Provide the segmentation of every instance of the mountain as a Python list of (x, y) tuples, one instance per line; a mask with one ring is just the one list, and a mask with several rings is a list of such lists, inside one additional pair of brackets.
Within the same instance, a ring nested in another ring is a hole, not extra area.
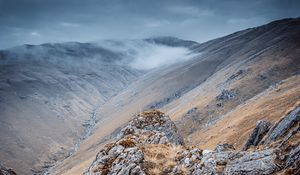
[[(0, 159), (6, 167), (12, 167), (16, 173), (23, 174), (42, 173), (43, 167), (51, 174), (72, 174), (93, 173), (103, 171), (111, 171), (112, 164), (99, 165), (104, 155), (110, 155), (108, 147), (117, 146), (124, 146), (131, 149), (115, 148), (116, 151), (127, 151), (123, 158), (128, 159), (127, 153), (138, 158), (134, 165), (138, 170), (144, 162), (139, 153), (144, 153), (149, 159), (156, 160), (150, 153), (157, 151), (161, 158), (185, 166), (186, 155), (182, 155), (178, 162), (173, 159), (176, 153), (190, 151), (189, 147), (196, 147), (195, 156), (199, 157), (202, 150), (211, 161), (206, 164), (220, 163), (216, 156), (224, 155), (223, 151), (219, 154), (216, 150), (228, 150), (223, 162), (216, 167), (236, 174), (247, 171), (239, 166), (250, 160), (259, 165), (266, 161), (266, 166), (258, 166), (256, 173), (264, 171), (258, 168), (265, 167), (270, 173), (281, 171), (283, 166), (291, 167), (287, 160), (290, 153), (293, 160), (297, 160), (299, 142), (298, 135), (299, 116), (297, 111), (300, 97), (300, 58), (300, 18), (276, 20), (265, 25), (241, 31), (200, 44), (171, 37), (157, 37), (140, 40), (108, 40), (89, 43), (74, 43), (46, 44), (35, 46), (27, 45), (5, 50), (0, 52), (0, 76), (1, 140)], [(279, 140), (286, 149), (280, 161), (272, 156), (274, 152), (265, 148), (274, 143), (275, 149), (278, 145)], [(157, 161), (148, 162), (149, 170), (155, 170)], [(127, 136), (136, 137), (136, 142), (125, 140)], [(163, 144), (171, 142), (166, 146), (158, 146), (156, 140), (161, 140)], [(144, 142), (147, 137), (153, 145), (146, 145)], [(124, 134), (124, 127), (129, 130), (129, 135)], [(209, 167), (208, 172), (215, 172), (214, 167)], [(137, 130), (128, 128), (129, 124), (139, 129)], [(163, 157), (167, 151), (171, 157)], [(106, 157), (111, 163), (114, 159)], [(286, 138), (287, 144), (281, 138)], [(234, 155), (231, 160), (228, 155)], [(167, 126), (160, 126), (166, 122)], [(142, 149), (147, 147), (148, 152)], [(163, 165), (157, 168), (164, 169)], [(260, 156), (256, 160), (255, 155)]]
[(214, 150), (202, 150), (196, 147), (185, 145), (175, 125), (168, 116), (159, 111), (155, 110), (145, 111), (138, 114), (121, 130), (116, 141), (107, 144), (100, 150), (92, 164), (85, 170), (84, 175), (109, 174), (135, 174), (144, 175), (149, 174), (153, 175), (160, 174), (254, 174), (272, 174), (276, 173), (289, 174), (300, 174), (300, 168), (299, 162), (300, 156), (299, 136), (296, 131), (299, 130), (300, 118), (300, 107), (299, 104), (277, 123), (272, 128), (270, 122), (263, 120), (259, 121), (249, 137), (243, 150), (236, 150), (233, 145), (225, 143), (223, 144), (218, 144)]
[[(152, 53), (158, 51), (163, 55), (172, 56), (172, 53), (176, 53), (183, 57), (188, 51), (186, 40), (181, 46), (177, 38), (177, 47), (140, 40), (100, 41), (92, 43), (79, 43), (75, 42), (61, 43), (50, 43), (39, 45), (24, 45), (0, 51), (0, 160), (6, 167), (13, 167), (18, 174), (36, 174), (41, 173), (56, 162), (64, 159), (74, 153), (80, 145), (81, 141), (88, 137), (93, 127), (99, 120), (96, 116), (98, 108), (107, 101), (151, 69), (155, 69), (156, 64), (146, 69), (139, 69), (139, 61), (146, 61), (152, 58)], [(140, 60), (142, 54), (144, 60)]]
[(100, 107), (97, 117), (99, 121), (92, 133), (82, 144), (76, 153), (52, 169), (51, 174), (80, 174), (94, 161), (94, 157), (103, 146), (117, 138), (119, 132), (134, 115), (140, 111), (153, 108), (159, 109), (171, 117), (187, 145), (194, 145), (202, 149), (214, 149), (217, 144), (231, 144), (237, 149), (242, 149), (251, 132), (255, 127), (258, 120), (267, 120), (274, 124), (292, 108), (298, 103), (300, 95), (299, 89), (300, 85), (299, 73), (300, 67), (299, 55), (300, 51), (300, 18), (275, 21), (259, 27), (251, 28), (223, 37), (200, 44), (191, 46), (193, 57), (183, 62), (157, 68), (146, 73)]

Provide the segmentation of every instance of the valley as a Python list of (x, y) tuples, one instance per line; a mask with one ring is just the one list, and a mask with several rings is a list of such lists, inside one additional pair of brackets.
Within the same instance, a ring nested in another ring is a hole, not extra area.
[[(19, 174), (61, 174), (68, 175), (81, 174), (90, 167), (97, 154), (107, 144), (117, 142), (118, 134), (132, 121), (133, 117), (149, 110), (159, 110), (169, 116), (186, 146), (195, 147), (200, 150), (214, 150), (217, 145), (230, 144), (238, 151), (242, 149), (259, 120), (268, 120), (273, 126), (300, 103), (300, 18), (289, 18), (275, 21), (261, 26), (247, 29), (222, 37), (202, 43), (169, 37), (160, 37), (141, 40), (110, 40), (91, 43), (63, 43), (19, 46), (15, 48), (0, 51), (0, 142), (0, 161), (7, 167), (11, 167)], [(167, 146), (163, 148), (171, 153), (173, 148)], [(155, 149), (156, 145), (148, 145), (150, 150)], [(296, 140), (295, 145), (300, 144)]]

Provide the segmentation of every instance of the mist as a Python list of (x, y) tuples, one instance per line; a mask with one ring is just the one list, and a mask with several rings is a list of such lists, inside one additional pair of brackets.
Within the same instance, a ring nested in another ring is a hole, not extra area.
[(173, 47), (160, 44), (151, 43), (144, 40), (104, 40), (106, 41), (101, 41), (97, 43), (100, 46), (107, 49), (115, 52), (119, 52), (123, 55), (122, 62), (123, 64), (127, 64), (135, 69), (142, 70), (148, 70), (181, 62), (186, 61), (194, 57), (196, 55), (191, 53), (189, 49), (185, 47)]

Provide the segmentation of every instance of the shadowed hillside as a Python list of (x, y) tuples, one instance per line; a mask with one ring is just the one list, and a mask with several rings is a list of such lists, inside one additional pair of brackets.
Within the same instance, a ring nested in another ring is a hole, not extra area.
[[(191, 46), (196, 43), (185, 41), (180, 45), (180, 40), (175, 38), (171, 40), (177, 42), (177, 46), (168, 46), (168, 40), (165, 41), (166, 45), (153, 43), (159, 38), (150, 41), (142, 40), (114, 41), (101, 41), (94, 43), (78, 43), (74, 42), (64, 43), (20, 46), (6, 50), (0, 51), (0, 160), (5, 166), (14, 168), (18, 174), (27, 174), (40, 173), (52, 166), (58, 161), (62, 160), (74, 153), (85, 138), (89, 136), (92, 129), (99, 119), (96, 115), (99, 107), (149, 70), (139, 69), (131, 65), (142, 55), (149, 56), (145, 58), (151, 58), (155, 50), (159, 50), (161, 54), (170, 56), (174, 50), (182, 56), (188, 52), (187, 45)], [(164, 41), (161, 37), (160, 41)]]

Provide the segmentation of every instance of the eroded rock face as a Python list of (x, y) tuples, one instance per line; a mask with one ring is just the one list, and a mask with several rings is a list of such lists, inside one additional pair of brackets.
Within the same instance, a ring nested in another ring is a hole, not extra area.
[(174, 124), (170, 119), (170, 118), (159, 111), (155, 110), (146, 111), (139, 114), (124, 127), (121, 131), (116, 142), (107, 145), (97, 154), (96, 159), (84, 174), (88, 175), (109, 174), (117, 174), (121, 175), (132, 174), (141, 175), (145, 174), (144, 163), (144, 159), (143, 146), (147, 144), (172, 145), (183, 145), (183, 140), (178, 133), (176, 128)]
[[(178, 133), (174, 124), (169, 117), (160, 112), (155, 110), (151, 110), (139, 114), (122, 129), (119, 135), (118, 140), (105, 146), (97, 155), (91, 166), (85, 171), (84, 175), (102, 175), (106, 174), (115, 175), (171, 174), (178, 175), (186, 174), (191, 175), (209, 175), (213, 174), (228, 175), (256, 175), (271, 174), (279, 172), (284, 173), (295, 174), (299, 173), (300, 152), (298, 127), (299, 123), (293, 122), (293, 127), (288, 130), (282, 129), (281, 139), (277, 139), (271, 144), (256, 146), (268, 131), (270, 127), (270, 122), (266, 121), (258, 121), (255, 128), (247, 141), (246, 146), (253, 146), (252, 151), (242, 151), (236, 150), (231, 144), (221, 144), (217, 145), (214, 151), (202, 150), (196, 147), (189, 147), (185, 146), (181, 137)], [(274, 132), (279, 133), (277, 127), (286, 128), (282, 126), (281, 122), (290, 123), (285, 121), (295, 121), (295, 116), (290, 120), (291, 116), (298, 113), (291, 113), (281, 120), (275, 126)], [(273, 135), (271, 131), (268, 135)]]
[(278, 160), (278, 154), (275, 150), (271, 149), (266, 149), (266, 150), (251, 152), (243, 152), (240, 154), (245, 154), (241, 157), (233, 160), (229, 162), (224, 170), (225, 174), (232, 175), (240, 175), (244, 174), (259, 175), (264, 175), (262, 174), (268, 175), (280, 170), (282, 168), (276, 163)]
[[(176, 128), (175, 124), (171, 121), (169, 117), (165, 115), (161, 112), (156, 110), (152, 110), (150, 111), (146, 111), (142, 113), (137, 115), (137, 117), (130, 121), (128, 125), (123, 129), (118, 137), (119, 138), (121, 138), (127, 135), (133, 134), (136, 135), (140, 135), (148, 132), (149, 131), (153, 131), (165, 136), (172, 143), (176, 145), (183, 145), (183, 140)], [(152, 138), (152, 141), (148, 142), (151, 143), (157, 144), (158, 141), (157, 138), (149, 137), (150, 141)]]
[(291, 128), (299, 126), (300, 118), (300, 105), (298, 105), (295, 109), (290, 112), (287, 116), (283, 118), (272, 128), (268, 134), (268, 136), (265, 140), (264, 143), (269, 143), (289, 133), (289, 132)]
[(267, 133), (269, 130), (271, 126), (271, 123), (267, 121), (261, 120), (257, 122), (256, 126), (250, 135), (243, 149), (243, 150), (247, 150), (248, 149), (252, 146), (254, 146), (258, 145), (258, 144)]

